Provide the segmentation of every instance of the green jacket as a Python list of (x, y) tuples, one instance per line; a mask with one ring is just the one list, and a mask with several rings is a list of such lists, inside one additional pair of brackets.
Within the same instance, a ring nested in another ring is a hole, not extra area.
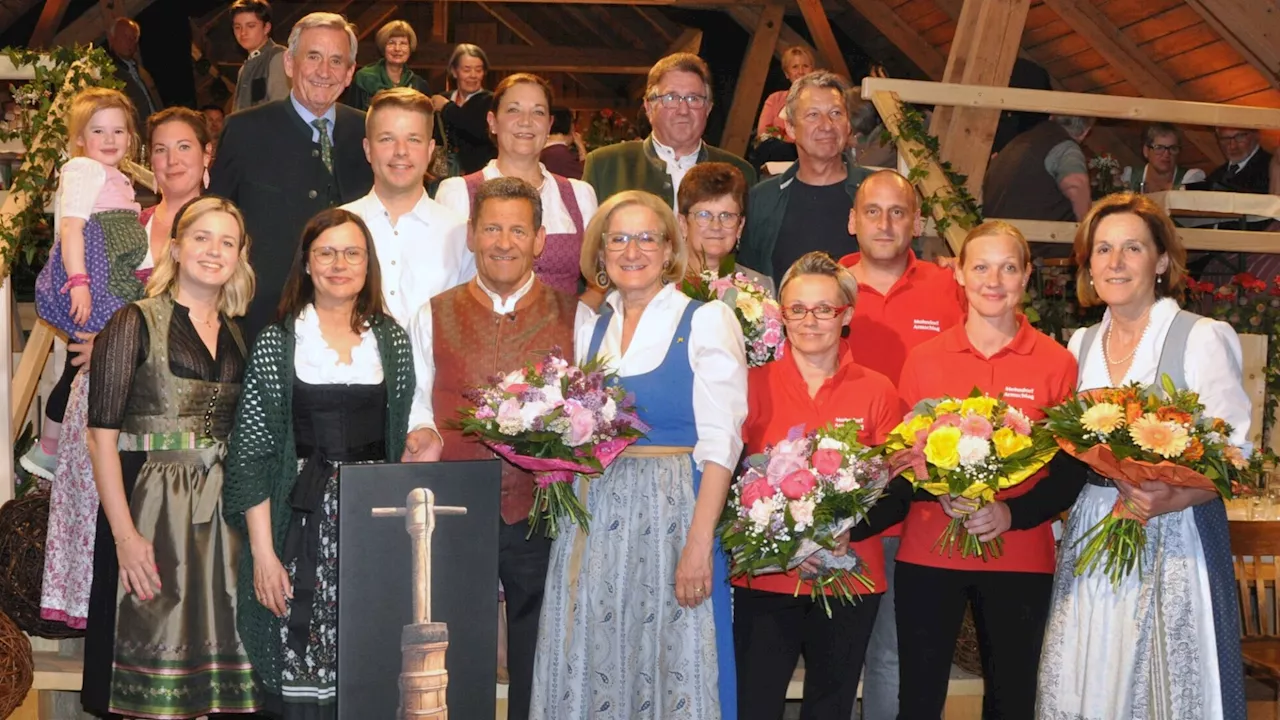
[[(751, 188), (747, 205), (747, 222), (737, 256), (737, 261), (767, 277), (775, 276), (772, 260), (778, 236), (786, 213), (789, 190), (800, 165), (795, 162), (786, 172), (763, 181)], [(848, 209), (852, 209), (854, 200), (861, 182), (873, 172), (863, 167), (850, 165), (844, 187), (850, 199)], [(848, 252), (857, 252), (856, 241)]]
[[(246, 544), (239, 567), (237, 591), (237, 625), (243, 645), (265, 688), (279, 693), (284, 643), (280, 641), (282, 620), (271, 614), (255, 597), (253, 559), (247, 544), (246, 511), (266, 500), (271, 500), (271, 525), (276, 555), (281, 556), (292, 512), (289, 500), (298, 472), (292, 417), (295, 339), (292, 318), (266, 327), (257, 336), (245, 375), (234, 428), (230, 438), (223, 494), (223, 513), (229, 525), (244, 535)], [(387, 386), (386, 461), (398, 462), (403, 452), (408, 426), (408, 417), (415, 381), (411, 347), (407, 333), (391, 318), (383, 315), (372, 324)]]
[(367, 110), (374, 95), (381, 90), (397, 87), (408, 87), (419, 91), (426, 95), (430, 94), (425, 79), (413, 72), (409, 67), (405, 66), (402, 71), (401, 80), (398, 85), (392, 81), (387, 72), (385, 59), (381, 59), (357, 70), (350, 85), (344, 94), (342, 100), (345, 104), (360, 110)]
[[(651, 135), (642, 142), (634, 141), (613, 144), (599, 148), (588, 154), (585, 162), (582, 179), (595, 189), (597, 200), (602, 203), (613, 194), (627, 190), (643, 190), (661, 197), (671, 206), (675, 207), (675, 191), (664, 161), (657, 156)], [(748, 187), (754, 185), (757, 179), (756, 171), (742, 158), (703, 142), (697, 163), (712, 161), (731, 163), (742, 171)]]

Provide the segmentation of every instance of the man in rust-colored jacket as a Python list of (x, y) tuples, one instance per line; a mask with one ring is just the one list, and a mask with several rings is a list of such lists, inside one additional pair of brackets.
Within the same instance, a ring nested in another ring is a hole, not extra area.
[[(518, 178), (496, 178), (483, 183), (476, 193), (467, 242), (475, 257), (477, 277), (440, 294), (422, 306), (410, 324), (418, 383), (411, 412), (404, 461), (467, 460), (496, 457), (486, 446), (450, 427), (449, 419), (471, 403), (462, 395), (467, 389), (486, 384), (491, 377), (515, 371), (557, 345), (571, 358), (576, 315), (589, 312), (572, 296), (543, 285), (533, 274), (533, 263), (545, 240), (539, 191)], [(509, 718), (523, 720), (528, 714), (539, 619), (551, 542), (539, 532), (530, 535), (527, 519), (533, 504), (533, 475), (505, 462), (502, 476), (499, 545), (499, 576), (505, 592), (508, 624)]]

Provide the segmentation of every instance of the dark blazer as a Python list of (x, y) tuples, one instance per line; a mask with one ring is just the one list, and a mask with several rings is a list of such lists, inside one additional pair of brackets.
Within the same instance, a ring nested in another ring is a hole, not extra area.
[(1271, 154), (1260, 147), (1244, 168), (1231, 179), (1225, 177), (1230, 163), (1226, 163), (1214, 169), (1207, 177), (1205, 181), (1213, 184), (1220, 184), (1227, 187), (1236, 192), (1267, 194), (1269, 190), (1269, 166), (1272, 158)]
[(312, 131), (288, 99), (266, 103), (227, 117), (210, 174), (210, 193), (225, 197), (241, 208), (252, 243), (250, 259), (257, 276), (256, 291), (243, 325), (249, 339), (276, 319), (276, 309), (305, 223), (323, 209), (351, 202), (369, 193), (374, 179), (361, 145), (365, 135), (364, 113), (338, 103), (334, 129), (333, 174), (328, 173), (321, 159), (319, 142), (312, 142)]

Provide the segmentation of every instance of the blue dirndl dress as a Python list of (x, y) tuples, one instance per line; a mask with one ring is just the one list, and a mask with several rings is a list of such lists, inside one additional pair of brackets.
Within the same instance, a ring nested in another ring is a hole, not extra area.
[[(693, 374), (687, 351), (693, 313), (702, 303), (688, 303), (662, 363), (652, 371), (619, 379), (635, 396), (640, 417), (652, 428), (636, 447), (652, 446), (650, 453), (620, 457), (598, 478), (574, 481), (592, 519), (587, 534), (569, 525), (553, 543), (540, 625), (530, 717), (536, 720), (566, 720), (591, 718), (736, 719), (736, 688), (727, 559), (717, 542), (713, 557), (713, 584), (708, 600), (694, 609), (681, 608), (675, 600), (674, 576), (692, 520), (701, 475), (689, 451), (698, 441), (693, 408)], [(588, 356), (596, 357), (613, 312), (607, 311), (597, 320)]]

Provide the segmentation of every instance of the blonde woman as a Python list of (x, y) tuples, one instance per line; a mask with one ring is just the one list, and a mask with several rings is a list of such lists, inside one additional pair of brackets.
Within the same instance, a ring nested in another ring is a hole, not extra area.
[(88, 412), (88, 441), (101, 508), (98, 517), (81, 701), (88, 712), (136, 717), (193, 718), (214, 713), (253, 713), (259, 705), (248, 659), (236, 631), (235, 570), (241, 548), (239, 538), (226, 527), (220, 508), (221, 466), (246, 364), (245, 341), (232, 319), (245, 313), (256, 284), (248, 259), (248, 240), (240, 210), (223, 198), (195, 199), (179, 210), (170, 242), (149, 280), (146, 298), (125, 307), (113, 316), (94, 342)]
[(714, 533), (743, 444), (741, 429), (747, 412), (745, 343), (732, 310), (725, 303), (692, 301), (678, 289), (687, 267), (687, 249), (671, 209), (663, 199), (643, 191), (624, 191), (605, 201), (587, 228), (581, 253), (581, 272), (608, 291), (601, 313), (580, 324), (575, 341), (577, 361), (600, 358), (636, 398), (638, 413), (651, 431), (596, 479), (577, 481), (591, 519), (589, 534), (570, 526), (553, 541), (534, 672), (532, 719), (568, 720), (602, 717), (644, 717), (736, 720), (737, 701), (726, 561)]

